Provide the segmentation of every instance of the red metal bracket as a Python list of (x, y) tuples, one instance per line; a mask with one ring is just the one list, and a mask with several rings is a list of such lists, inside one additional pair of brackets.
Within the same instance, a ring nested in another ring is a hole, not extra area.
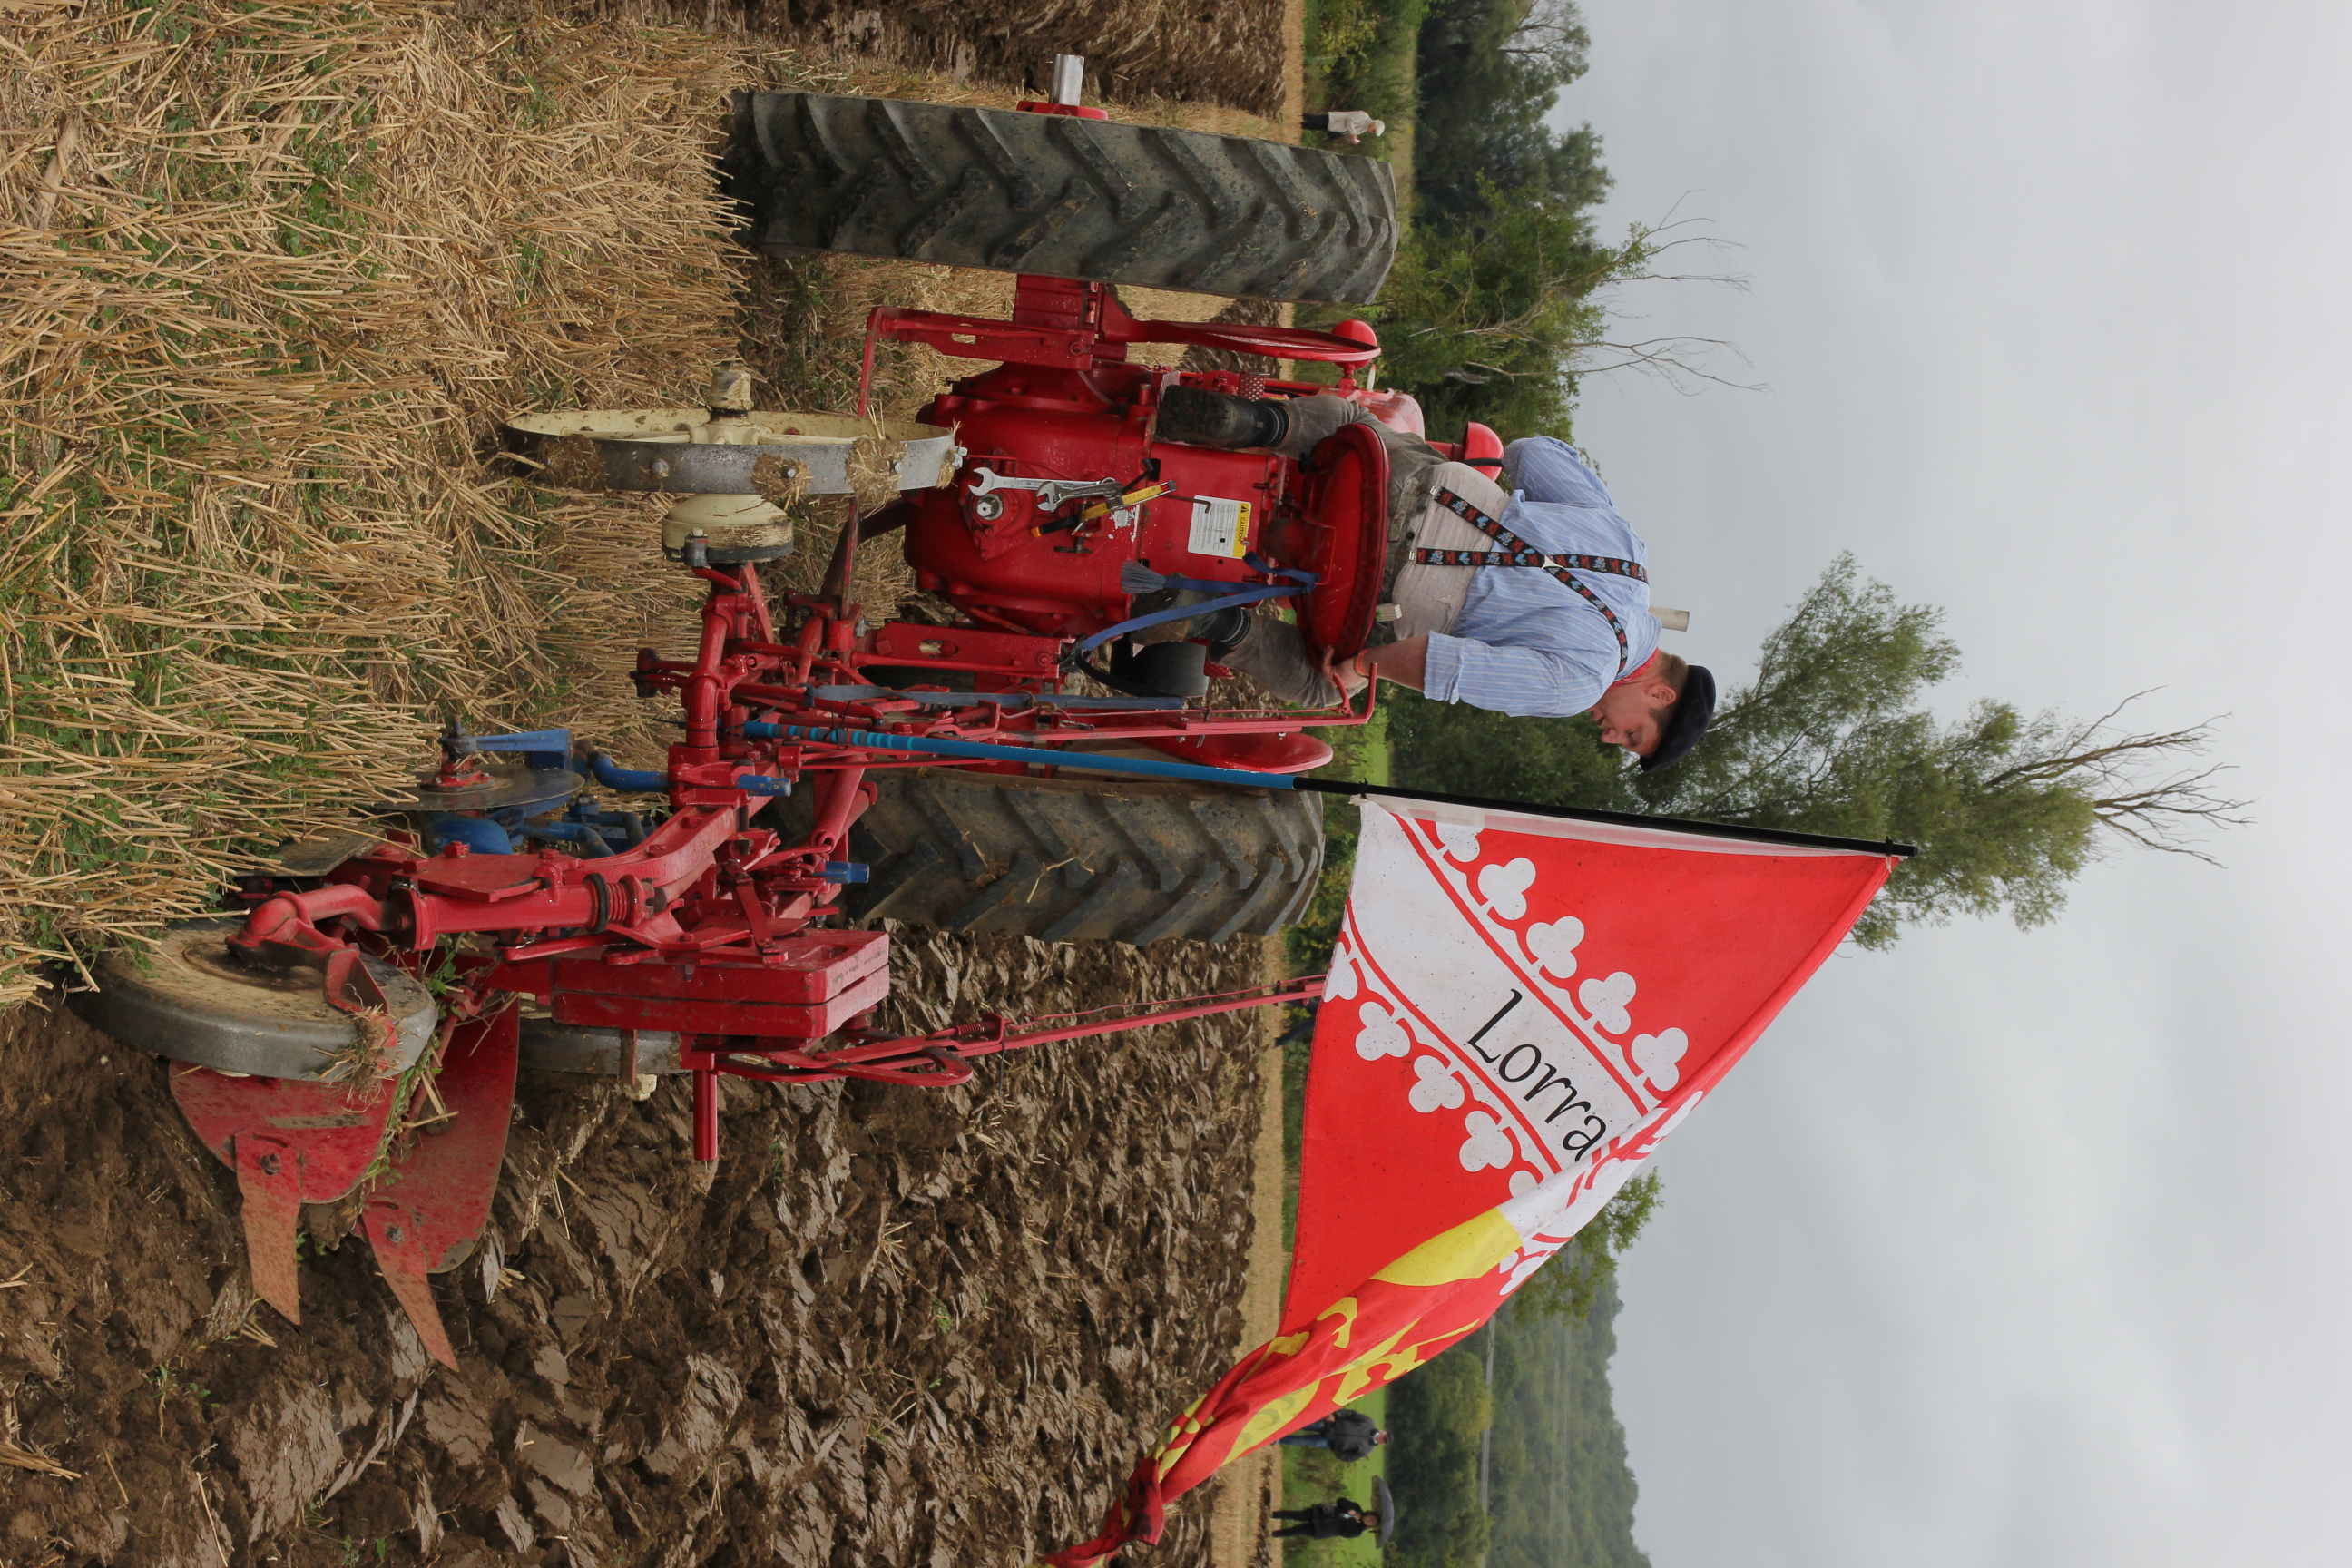
[(353, 1085), (226, 1075), (202, 1068), (173, 1068), (170, 1079), (173, 1095), (199, 1140), (238, 1175), (252, 1288), (292, 1323), (300, 1321), (296, 1269), (296, 1229), (302, 1203), (334, 1203), (352, 1191), (381, 1148), (394, 1105), (396, 1080), (382, 1079)]
[[(1193, 345), (1281, 359), (1318, 361), (1354, 368), (1379, 358), (1381, 347), (1337, 334), (1294, 328), (1136, 320), (1104, 285), (1023, 276), (1020, 279), (1015, 320), (1010, 321), (888, 306), (877, 307), (869, 317), (860, 383), (859, 416), (864, 416), (877, 339), (921, 343), (949, 356), (1074, 369), (1125, 361), (1127, 344), (1144, 342)], [(1088, 308), (1077, 312), (1058, 305), (1057, 298), (1084, 290)]]
[(453, 1268), (467, 1256), (487, 1224), (503, 1161), (515, 1087), (520, 1028), (520, 1010), (510, 1005), (489, 1018), (462, 1024), (450, 1035), (434, 1086), (446, 1116), (420, 1125), (410, 1144), (394, 1162), (383, 1191), (367, 1204), (363, 1218), (380, 1268), (435, 1359), (456, 1370), (455, 1353), (431, 1293), (428, 1276)]
[(1109, 114), (1102, 109), (1086, 106), (1030, 100), (1018, 100), (1014, 106), (1016, 110), (1107, 121)]
[(1060, 639), (1040, 636), (892, 622), (877, 628), (870, 635), (869, 650), (861, 657), (895, 663), (929, 665), (941, 669), (999, 672), (1032, 679), (1050, 679), (1058, 673)]
[(772, 1082), (811, 1082), (852, 1078), (908, 1087), (950, 1088), (968, 1082), (973, 1075), (972, 1058), (1054, 1041), (1115, 1032), (1320, 996), (1325, 977), (1318, 975), (1283, 982), (1254, 994), (1228, 994), (1189, 999), (1160, 1009), (1014, 1035), (1002, 1016), (994, 1016), (920, 1037), (899, 1037), (845, 1030), (848, 1045), (815, 1051), (797, 1042), (712, 1035), (681, 1043), (680, 1064), (693, 1070), (693, 1159), (706, 1163), (719, 1158), (718, 1079), (724, 1075)]

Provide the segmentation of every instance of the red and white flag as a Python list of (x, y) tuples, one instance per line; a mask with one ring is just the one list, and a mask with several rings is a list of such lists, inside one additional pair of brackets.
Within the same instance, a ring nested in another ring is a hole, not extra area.
[(1295, 1257), (1280, 1328), (1181, 1416), (1135, 1474), (1100, 1537), (1047, 1559), (1060, 1568), (1079, 1568), (1130, 1540), (1157, 1540), (1164, 1505), (1227, 1463), (1412, 1370), (1478, 1327), (1594, 1215), (1725, 1074), (1851, 929), (1897, 861), (1887, 851), (1832, 842), (1765, 842), (1691, 826), (1611, 823), (1374, 795), (1367, 797), (1350, 898), (1325, 988), (1312, 1048)]

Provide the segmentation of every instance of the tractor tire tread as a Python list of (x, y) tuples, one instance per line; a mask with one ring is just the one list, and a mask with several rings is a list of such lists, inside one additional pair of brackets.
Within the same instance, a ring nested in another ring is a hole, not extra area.
[(1387, 275), (1399, 239), (1393, 175), (1386, 163), (1325, 150), (1202, 132), (902, 100), (765, 92), (738, 94), (726, 171), (728, 189), (747, 212), (744, 243), (779, 254), (832, 251), (1239, 297), (1358, 303), (1371, 300)]
[(887, 919), (949, 931), (1024, 934), (1050, 942), (1112, 940), (1140, 945), (1174, 938), (1213, 941), (1279, 931), (1311, 898), (1322, 867), (1321, 797), (1307, 794), (1248, 795), (1177, 782), (1051, 779), (945, 769), (914, 769), (870, 773), (879, 795), (853, 826), (848, 853), (868, 867), (869, 881), (845, 889), (845, 911), (861, 921)]

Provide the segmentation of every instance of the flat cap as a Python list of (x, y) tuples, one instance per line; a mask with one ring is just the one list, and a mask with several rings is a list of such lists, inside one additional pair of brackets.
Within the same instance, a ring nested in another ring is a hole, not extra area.
[(1703, 666), (1689, 666), (1682, 693), (1664, 721), (1659, 743), (1650, 756), (1641, 759), (1641, 772), (1654, 771), (1674, 765), (1686, 756), (1704, 734), (1712, 717), (1716, 700), (1716, 686), (1711, 672)]

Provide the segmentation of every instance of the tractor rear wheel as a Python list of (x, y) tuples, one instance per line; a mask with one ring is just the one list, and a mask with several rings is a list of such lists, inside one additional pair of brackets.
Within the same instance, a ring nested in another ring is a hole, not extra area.
[(944, 930), (1024, 934), (1049, 942), (1110, 939), (1140, 945), (1175, 937), (1219, 942), (1238, 934), (1268, 934), (1295, 919), (1317, 888), (1322, 852), (1320, 796), (1286, 792), (1237, 792), (1163, 781), (1085, 781), (922, 768), (868, 773), (881, 794), (852, 829), (850, 853), (869, 867), (870, 881), (845, 889), (847, 911), (864, 921), (887, 918)]
[(1371, 300), (1388, 272), (1398, 237), (1392, 171), (1382, 162), (1276, 142), (1042, 113), (808, 93), (739, 93), (726, 172), (730, 191), (750, 211), (744, 242), (778, 254), (825, 250), (1228, 296), (1352, 303)]

